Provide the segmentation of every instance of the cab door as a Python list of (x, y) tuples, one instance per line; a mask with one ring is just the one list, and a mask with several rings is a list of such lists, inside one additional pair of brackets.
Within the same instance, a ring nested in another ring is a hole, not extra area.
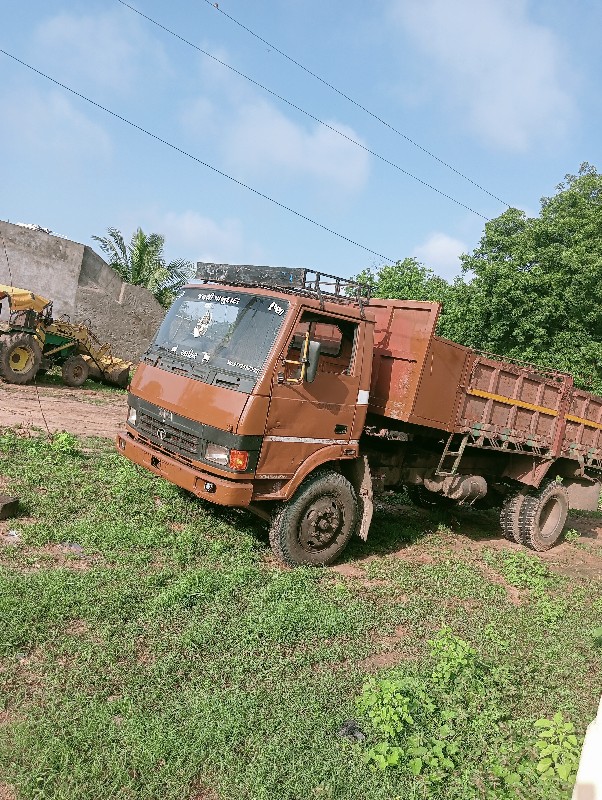
[[(352, 447), (357, 444), (358, 434), (353, 435), (360, 382), (362, 349), (360, 340), (363, 332), (357, 322), (313, 311), (305, 311), (301, 316), (291, 338), (283, 351), (273, 374), (271, 397), (262, 449), (256, 473), (257, 477), (291, 477), (306, 459), (325, 447), (338, 446), (342, 456), (345, 445)], [(293, 378), (301, 372), (290, 367), (284, 368), (283, 360), (299, 361), (304, 337), (308, 331), (311, 340), (320, 342), (321, 348), (316, 377), (313, 382), (289, 383), (286, 377)]]

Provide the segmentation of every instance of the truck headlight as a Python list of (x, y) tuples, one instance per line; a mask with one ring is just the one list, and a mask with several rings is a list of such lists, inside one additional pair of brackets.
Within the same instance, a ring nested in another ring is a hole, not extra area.
[(129, 407), (127, 419), (127, 421), (130, 425), (134, 426), (136, 425), (137, 415), (137, 410), (133, 407)]
[(205, 452), (205, 458), (218, 464), (225, 467), (229, 467), (229, 458), (230, 452), (228, 448), (223, 446), (211, 443), (208, 443)]
[(235, 449), (230, 450), (226, 447), (211, 443), (206, 446), (205, 459), (211, 461), (235, 471), (243, 472), (247, 469), (249, 462), (249, 452)]

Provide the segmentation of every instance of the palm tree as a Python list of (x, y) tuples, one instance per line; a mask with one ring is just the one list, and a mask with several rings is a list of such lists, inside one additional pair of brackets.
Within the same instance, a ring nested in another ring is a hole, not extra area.
[(143, 286), (148, 289), (163, 306), (168, 307), (180, 289), (194, 274), (193, 264), (189, 261), (181, 259), (166, 263), (163, 253), (165, 239), (162, 235), (154, 233), (147, 235), (138, 227), (127, 246), (120, 230), (108, 227), (108, 235), (104, 237), (92, 236), (108, 259), (109, 266), (113, 268), (126, 283)]

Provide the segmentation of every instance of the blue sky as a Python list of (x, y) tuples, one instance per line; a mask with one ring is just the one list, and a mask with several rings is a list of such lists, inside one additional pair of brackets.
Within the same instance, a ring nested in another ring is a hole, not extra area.
[[(416, 181), (146, 21), (116, 0), (3, 1), (0, 48), (227, 174), (393, 261), (413, 255), (448, 279), (460, 271), (458, 255), (476, 247), (486, 220), (501, 213), (505, 206), (296, 67), (203, 0), (130, 0), (139, 10), (376, 153), (484, 216), (475, 214)], [(358, 101), (414, 141), (509, 204), (537, 215), (541, 196), (553, 194), (557, 184), (586, 160), (601, 169), (602, 94), (600, 90), (602, 5), (588, 0), (345, 0), (253, 0), (220, 0), (218, 7)], [(113, 225), (129, 236), (136, 226), (165, 234), (168, 258), (309, 267), (348, 276), (384, 260), (287, 212), (104, 113), (0, 54), (0, 218), (16, 222), (33, 222), (84, 244)]]

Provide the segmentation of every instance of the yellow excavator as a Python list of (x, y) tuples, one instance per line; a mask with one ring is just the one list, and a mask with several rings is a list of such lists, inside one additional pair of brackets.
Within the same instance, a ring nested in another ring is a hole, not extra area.
[(24, 384), (34, 379), (37, 374), (57, 364), (61, 366), (64, 384), (71, 386), (81, 386), (88, 377), (122, 387), (127, 386), (132, 363), (113, 356), (109, 344), (102, 344), (86, 324), (73, 323), (65, 318), (54, 320), (52, 316), (52, 301), (26, 290), (0, 284), (0, 313), (4, 301), (8, 302), (8, 320), (0, 323), (0, 377), (9, 383)]

